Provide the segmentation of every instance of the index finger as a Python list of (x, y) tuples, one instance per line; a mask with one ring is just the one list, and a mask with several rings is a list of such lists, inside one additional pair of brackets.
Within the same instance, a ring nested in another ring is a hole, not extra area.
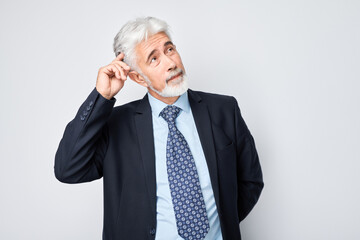
[(122, 51), (115, 59), (115, 60), (122, 61), (124, 57), (124, 53)]

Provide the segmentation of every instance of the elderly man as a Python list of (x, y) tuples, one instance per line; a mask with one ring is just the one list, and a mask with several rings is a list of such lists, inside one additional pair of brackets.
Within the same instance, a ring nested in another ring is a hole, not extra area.
[[(126, 23), (115, 37), (114, 50), (117, 57), (108, 65), (99, 69), (96, 86), (82, 105), (74, 119), (67, 125), (55, 157), (55, 175), (61, 182), (70, 183), (88, 182), (103, 177), (104, 191), (104, 215), (103, 238), (107, 240), (128, 239), (163, 239), (167, 240), (184, 239), (230, 240), (241, 239), (239, 225), (255, 205), (263, 188), (262, 173), (253, 138), (242, 117), (236, 100), (232, 97), (195, 91), (188, 89), (186, 72), (179, 54), (169, 35), (167, 23), (158, 19), (150, 17), (137, 19)], [(149, 90), (143, 99), (114, 108), (115, 96), (123, 87), (127, 77)]]

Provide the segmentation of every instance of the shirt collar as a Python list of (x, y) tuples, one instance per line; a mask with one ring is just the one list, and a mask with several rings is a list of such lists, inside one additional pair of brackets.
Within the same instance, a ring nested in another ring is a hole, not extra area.
[[(152, 112), (157, 116), (159, 117), (160, 112), (167, 106), (167, 104), (159, 100), (154, 97), (148, 92), (148, 98), (151, 108)], [(180, 108), (187, 113), (189, 113), (190, 110), (190, 106), (188, 97), (188, 93), (187, 91), (181, 95), (173, 105), (174, 105)]]

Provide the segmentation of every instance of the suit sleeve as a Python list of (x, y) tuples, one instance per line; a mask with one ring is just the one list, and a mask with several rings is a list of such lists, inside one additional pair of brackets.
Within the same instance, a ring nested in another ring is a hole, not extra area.
[(57, 150), (55, 157), (55, 161), (54, 170), (56, 178), (60, 181), (66, 183), (77, 183), (93, 181), (102, 177), (102, 167), (108, 144), (108, 128), (106, 123), (111, 113), (116, 100), (114, 97), (110, 100), (105, 98), (94, 88), (86, 100), (81, 106), (73, 120), (67, 124), (64, 133)]
[(241, 115), (239, 107), (235, 99), (235, 121), (236, 135), (237, 165), (238, 187), (238, 211), (239, 221), (242, 221), (250, 212), (253, 208), (257, 202), (259, 198), (264, 185), (263, 181), (262, 172), (254, 140)]

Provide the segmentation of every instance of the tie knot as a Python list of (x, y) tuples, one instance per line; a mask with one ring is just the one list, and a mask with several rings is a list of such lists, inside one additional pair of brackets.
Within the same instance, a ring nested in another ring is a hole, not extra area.
[(168, 124), (174, 124), (175, 122), (175, 120), (179, 114), (181, 109), (179, 107), (172, 105), (168, 105), (160, 112), (160, 116), (163, 117)]

